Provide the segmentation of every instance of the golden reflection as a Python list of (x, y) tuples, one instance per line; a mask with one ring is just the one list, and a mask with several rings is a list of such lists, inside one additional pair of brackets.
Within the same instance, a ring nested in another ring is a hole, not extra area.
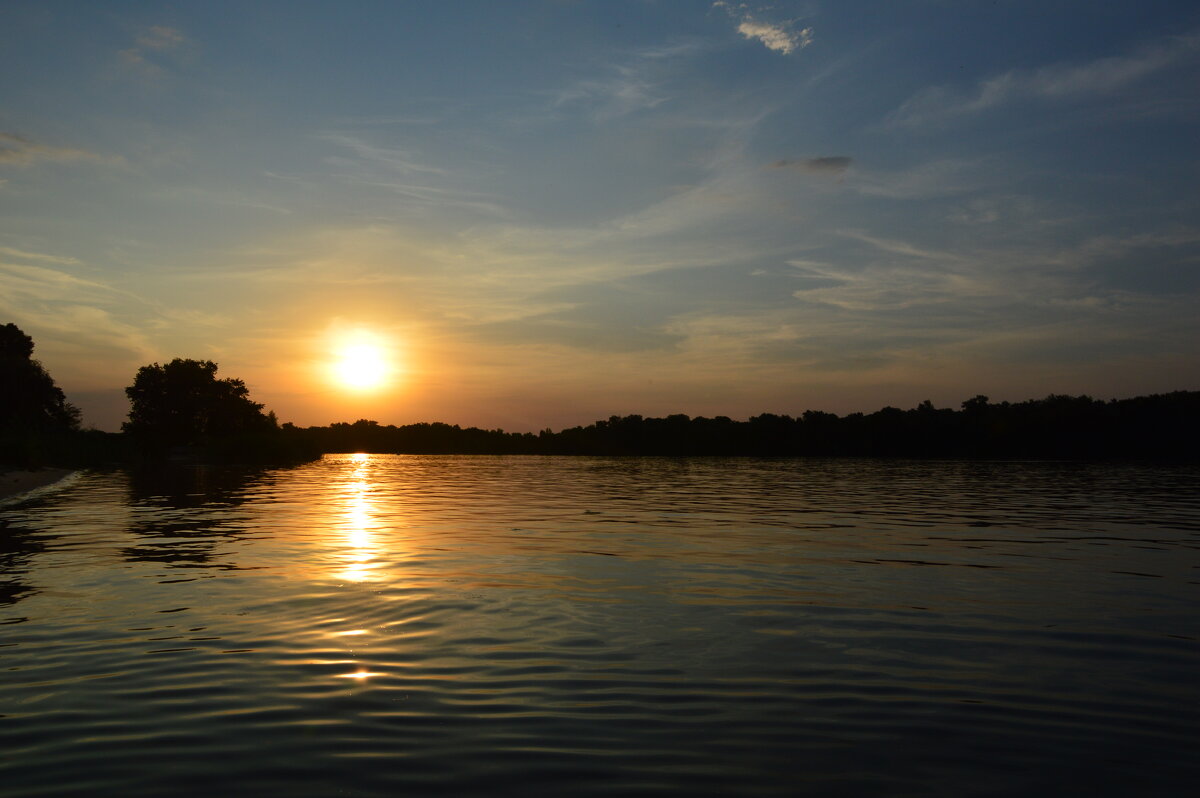
[[(360, 582), (372, 579), (372, 572), (378, 565), (378, 557), (382, 552), (376, 539), (377, 533), (381, 526), (378, 519), (378, 509), (370, 496), (373, 486), (370, 476), (370, 455), (359, 453), (350, 456), (354, 469), (347, 484), (344, 496), (343, 527), (347, 548), (341, 558), (344, 566), (336, 577), (349, 581)], [(360, 631), (345, 634), (364, 633)]]
[(354, 672), (343, 674), (339, 674), (334, 678), (346, 678), (360, 680), (364, 680), (376, 676), (387, 675), (382, 672), (372, 672), (361, 668)]
[[(388, 498), (395, 485), (381, 483), (376, 478), (377, 471), (384, 466), (377, 457), (363, 452), (338, 458), (341, 476), (330, 483), (334, 499), (334, 517), (328, 543), (333, 549), (334, 567), (332, 576), (342, 583), (378, 581), (393, 575), (386, 572), (385, 567), (390, 565), (389, 546), (393, 541), (391, 531), (397, 523), (394, 503)], [(348, 672), (332, 674), (333, 678), (353, 680), (364, 684), (373, 677), (384, 676), (385, 672), (372, 670), (355, 656), (355, 650), (369, 648), (376, 630), (350, 617), (328, 618), (328, 626), (319, 632), (324, 638), (337, 640), (337, 647), (345, 647), (351, 658), (326, 662), (343, 664)]]

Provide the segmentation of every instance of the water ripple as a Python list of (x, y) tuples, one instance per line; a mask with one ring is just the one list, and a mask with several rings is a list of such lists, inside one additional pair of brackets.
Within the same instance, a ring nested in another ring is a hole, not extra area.
[(1195, 783), (1200, 660), (1200, 496), (1195, 468), (1103, 464), (615, 458), (421, 457), (344, 455), (285, 470), (183, 469), (163, 473), (83, 472), (66, 485), (0, 508), (0, 775), (6, 796), (81, 794), (500, 795), (1010, 795), (1014, 794), (1177, 795)]

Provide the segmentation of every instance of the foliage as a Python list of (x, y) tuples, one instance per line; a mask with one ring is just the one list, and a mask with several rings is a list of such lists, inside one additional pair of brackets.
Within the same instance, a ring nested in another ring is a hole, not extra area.
[(60, 448), (60, 439), (70, 435), (79, 427), (79, 410), (65, 400), (65, 396), (39, 362), (33, 359), (34, 341), (14, 324), (9, 323), (0, 328), (0, 412), (0, 461), (25, 467), (41, 465), (51, 453)]
[(32, 359), (33, 341), (14, 324), (9, 323), (0, 328), (0, 383), (5, 387), (0, 393), (0, 423), (6, 427), (21, 426), (45, 430), (75, 429), (79, 422), (79, 410), (65, 401), (65, 396), (39, 362)]
[(1017, 403), (991, 403), (985, 395), (964, 401), (960, 410), (936, 408), (928, 400), (909, 410), (887, 407), (870, 414), (855, 413), (844, 416), (810, 410), (797, 417), (765, 413), (740, 422), (723, 416), (713, 418), (618, 416), (558, 432), (512, 433), (436, 423), (386, 427), (369, 420), (298, 429), (286, 424), (283, 428), (319, 451), (436, 454), (522, 454), (788, 456), (847, 456), (1013, 458), (1149, 458), (1193, 461), (1200, 457), (1200, 392), (1181, 392), (1109, 401), (1058, 395)]
[(129, 418), (122, 428), (143, 456), (154, 458), (168, 456), (212, 460), (260, 461), (274, 459), (286, 449), (273, 413), (264, 413), (262, 405), (251, 400), (244, 382), (235, 378), (217, 379), (218, 365), (212, 361), (175, 358), (164, 366), (156, 363), (140, 368), (126, 393), (132, 403)]
[(249, 390), (240, 379), (216, 379), (217, 366), (214, 362), (176, 358), (164, 366), (157, 363), (140, 368), (132, 385), (125, 389), (132, 406), (123, 430), (133, 437), (153, 441), (162, 446), (193, 446), (207, 444), (215, 440), (261, 431), (272, 425), (270, 419), (262, 413), (262, 405), (249, 400)]

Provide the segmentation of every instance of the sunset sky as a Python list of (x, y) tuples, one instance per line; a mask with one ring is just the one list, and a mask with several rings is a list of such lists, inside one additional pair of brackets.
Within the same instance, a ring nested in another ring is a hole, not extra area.
[[(0, 5), (0, 323), (12, 321), (34, 338), (37, 356), (90, 424), (116, 430), (128, 409), (123, 392), (140, 365), (183, 357), (213, 360), (283, 420), (305, 425), (369, 418), (397, 424), (431, 420), (520, 431), (568, 426), (618, 414), (748, 415), (909, 407), (926, 398), (948, 407), (981, 392), (1002, 401), (1078, 392), (1104, 398), (1200, 387), (1200, 4), (1193, 2), (726, 2), (6, 2)], [(359, 378), (344, 373), (346, 348), (384, 359), (387, 373)]]

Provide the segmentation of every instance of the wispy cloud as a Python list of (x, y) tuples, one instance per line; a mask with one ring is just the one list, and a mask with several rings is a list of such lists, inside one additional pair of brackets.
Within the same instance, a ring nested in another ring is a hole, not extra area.
[[(463, 187), (463, 177), (449, 170), (427, 162), (411, 149), (378, 144), (342, 131), (319, 134), (318, 139), (330, 142), (339, 148), (339, 154), (327, 156), (326, 161), (337, 170), (336, 179), (357, 186), (383, 190), (411, 205), (465, 209), (493, 217), (504, 217), (508, 212), (488, 194)], [(289, 179), (272, 173), (275, 178)]]
[(620, 62), (605, 65), (599, 75), (575, 81), (552, 94), (551, 106), (556, 109), (581, 106), (590, 111), (595, 120), (604, 121), (622, 117), (641, 111), (655, 108), (669, 101), (671, 97), (666, 88), (667, 78), (676, 60), (699, 50), (701, 45), (694, 41), (684, 41), (646, 48), (625, 54)]
[(919, 92), (904, 103), (890, 115), (888, 121), (893, 125), (915, 127), (979, 113), (1013, 102), (1029, 99), (1056, 100), (1113, 93), (1171, 66), (1195, 57), (1200, 47), (1200, 34), (1191, 34), (1144, 47), (1128, 55), (1108, 57), (1081, 64), (1054, 64), (1031, 70), (1012, 70), (987, 78), (968, 91), (959, 91), (947, 86), (930, 87)]
[(772, 168), (790, 169), (812, 174), (819, 174), (841, 176), (852, 166), (852, 158), (845, 156), (822, 156), (796, 160), (782, 159), (772, 163)]
[[(115, 307), (122, 292), (102, 283), (82, 278), (62, 270), (0, 261), (0, 312), (28, 328), (43, 332), (60, 341), (87, 341), (88, 352), (93, 356), (96, 350), (108, 347), (131, 355), (144, 356), (152, 351), (143, 333), (134, 325), (118, 320), (108, 308)], [(38, 260), (37, 254), (18, 252), (18, 258)], [(82, 360), (77, 370), (87, 371), (90, 367)], [(54, 262), (53, 256), (41, 256), (47, 262)]]
[(141, 321), (124, 320), (112, 310), (81, 302), (63, 302), (51, 304), (34, 304), (21, 307), (10, 315), (24, 329), (34, 335), (40, 347), (45, 344), (48, 353), (53, 353), (55, 363), (65, 366), (64, 371), (71, 376), (61, 383), (70, 396), (77, 390), (113, 387), (114, 374), (132, 377), (138, 365), (163, 358), (161, 350), (153, 344), (146, 334)]
[(620, 117), (638, 111), (656, 107), (670, 99), (659, 87), (644, 77), (638, 69), (628, 66), (613, 66), (614, 76), (605, 79), (580, 81), (560, 91), (553, 101), (555, 108), (585, 102), (594, 108), (594, 114), (599, 120)]
[[(163, 356), (156, 339), (178, 336), (183, 330), (206, 335), (230, 325), (229, 316), (169, 306), (132, 293), (96, 277), (74, 273), (83, 265), (78, 259), (0, 247), (0, 318), (13, 319), (41, 342), (45, 341), (58, 362), (68, 365), (76, 386), (105, 386), (111, 384), (114, 362), (131, 371), (135, 365)], [(34, 263), (17, 263), (12, 260), (22, 260)], [(105, 353), (105, 357), (97, 359), (97, 353)]]
[(186, 40), (183, 34), (177, 29), (165, 26), (153, 26), (145, 29), (136, 36), (134, 46), (120, 51), (117, 56), (123, 66), (147, 78), (154, 78), (163, 74), (164, 70), (162, 65), (156, 57), (179, 48)]
[(841, 230), (838, 235), (868, 244), (878, 250), (886, 253), (933, 261), (956, 262), (964, 260), (962, 256), (954, 253), (921, 247), (901, 240), (889, 239), (870, 235), (864, 232), (855, 230)]
[(144, 50), (153, 50), (158, 51), (171, 49), (179, 45), (184, 41), (184, 37), (178, 30), (164, 26), (152, 26), (136, 38), (137, 46)]
[[(852, 185), (861, 194), (901, 200), (911, 200), (950, 196), (978, 190), (1005, 180), (995, 175), (1000, 172), (984, 158), (974, 161), (951, 158), (945, 158), (914, 165), (905, 169), (891, 171), (875, 170), (856, 170)], [(1008, 169), (1003, 173), (1011, 179), (1014, 170)]]
[(49, 254), (32, 252), (6, 247), (0, 247), (0, 256), (21, 260), (59, 264), (62, 265), (77, 265), (81, 262), (74, 257), (53, 255)]
[(406, 149), (376, 145), (354, 136), (342, 133), (326, 133), (318, 137), (351, 151), (361, 159), (396, 173), (405, 174), (415, 173), (444, 175), (446, 170), (420, 162), (411, 151)]
[(106, 159), (94, 153), (78, 149), (54, 146), (34, 141), (26, 137), (11, 133), (0, 132), (0, 165), (24, 167), (47, 161), (58, 162), (85, 160), (101, 161)]
[(748, 40), (757, 40), (770, 50), (786, 55), (809, 46), (813, 40), (813, 29), (809, 27), (795, 29), (795, 20), (786, 20), (778, 22), (768, 22), (754, 15), (770, 10), (770, 6), (755, 11), (746, 3), (733, 3), (722, 0), (713, 3), (713, 7), (725, 10), (737, 23), (737, 31)]
[(98, 294), (109, 294), (114, 293), (112, 289), (102, 284), (77, 277), (61, 270), (4, 262), (0, 262), (0, 285), (13, 299), (32, 299), (52, 302), (70, 295), (94, 297)]
[(1064, 248), (1058, 252), (1045, 256), (1046, 264), (1073, 269), (1082, 269), (1101, 259), (1115, 259), (1129, 256), (1138, 252), (1183, 249), (1191, 255), (1190, 261), (1195, 262), (1195, 251), (1200, 242), (1200, 229), (1177, 229), (1169, 232), (1160, 231), (1139, 233), (1125, 236), (1101, 235), (1091, 237), (1078, 244)]

